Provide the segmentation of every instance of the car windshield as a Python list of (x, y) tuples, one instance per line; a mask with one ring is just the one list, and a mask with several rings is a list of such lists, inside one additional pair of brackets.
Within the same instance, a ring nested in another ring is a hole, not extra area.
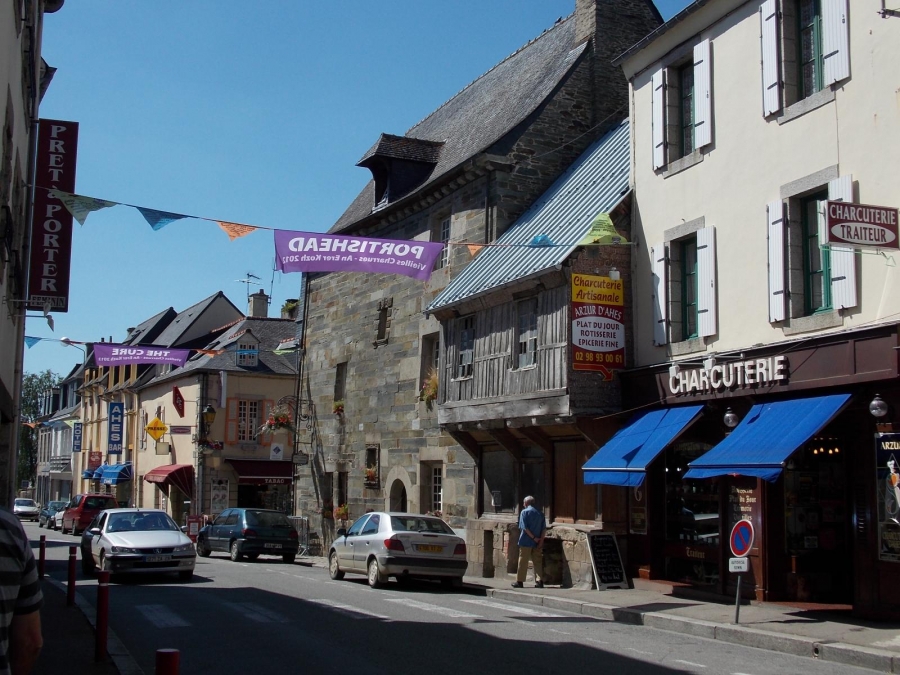
[(178, 527), (167, 514), (159, 513), (126, 512), (128, 513), (110, 513), (106, 532), (141, 531), (158, 531), (162, 530), (177, 531)]
[(15, 499), (15, 506), (34, 506), (35, 502), (31, 499)]
[(410, 516), (391, 516), (391, 523), (393, 531), (432, 532), (448, 534), (454, 534), (452, 529), (442, 520), (437, 518), (433, 518)]
[(48, 508), (51, 509), (57, 510), (61, 509), (65, 506), (67, 502), (63, 501), (53, 501), (48, 504)]
[(92, 497), (85, 500), (84, 507), (88, 509), (102, 509), (115, 507), (115, 500), (111, 498)]
[(284, 514), (275, 512), (261, 511), (247, 511), (246, 516), (247, 524), (251, 526), (274, 528), (291, 528), (292, 526), (290, 522)]

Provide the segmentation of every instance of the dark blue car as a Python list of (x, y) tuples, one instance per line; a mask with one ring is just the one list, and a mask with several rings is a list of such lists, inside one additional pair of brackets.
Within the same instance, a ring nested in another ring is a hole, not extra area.
[(198, 555), (206, 558), (214, 551), (228, 552), (232, 561), (237, 561), (245, 556), (251, 560), (257, 559), (261, 554), (279, 556), (287, 563), (293, 563), (299, 550), (299, 540), (297, 531), (287, 517), (281, 511), (251, 508), (229, 508), (218, 515), (213, 523), (202, 528), (199, 532), (196, 546)]

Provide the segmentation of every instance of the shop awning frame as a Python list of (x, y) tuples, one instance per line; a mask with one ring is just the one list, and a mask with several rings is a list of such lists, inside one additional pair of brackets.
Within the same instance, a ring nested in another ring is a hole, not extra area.
[(285, 460), (267, 460), (233, 459), (226, 458), (225, 461), (230, 464), (238, 476), (238, 484), (273, 485), (282, 485), (289, 484), (293, 478), (293, 463)]
[(110, 465), (109, 464), (101, 466), (102, 472), (100, 482), (104, 485), (110, 485), (114, 486), (122, 482), (126, 482), (131, 480), (133, 476), (133, 465), (128, 461), (127, 463)]
[(153, 483), (168, 495), (168, 486), (173, 485), (183, 493), (193, 499), (194, 487), (194, 467), (189, 464), (171, 464), (157, 467), (147, 472), (143, 477), (144, 481)]
[(790, 456), (836, 417), (849, 402), (851, 395), (842, 393), (810, 398), (785, 400), (754, 405), (737, 427), (722, 441), (702, 456), (690, 463), (683, 479), (701, 479), (728, 475), (756, 477), (772, 482), (777, 480)]
[(699, 416), (705, 405), (693, 405), (656, 410), (639, 413), (632, 418), (627, 426), (620, 430), (584, 464), (584, 483), (631, 487), (640, 486), (644, 479), (647, 467), (673, 440), (687, 429)]

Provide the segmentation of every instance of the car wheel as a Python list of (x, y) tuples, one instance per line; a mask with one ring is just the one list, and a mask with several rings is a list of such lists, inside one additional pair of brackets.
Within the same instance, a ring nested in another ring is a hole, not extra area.
[(240, 550), (238, 541), (232, 541), (230, 548), (230, 559), (235, 562), (239, 561), (242, 557)]
[(62, 521), (60, 529), (61, 534), (66, 534), (67, 532), (67, 530), (65, 526), (65, 521)]
[(296, 556), (296, 554), (292, 553), (287, 553), (282, 555), (282, 559), (284, 563), (289, 564), (293, 564), (295, 560)]
[(197, 554), (202, 557), (209, 557), (211, 553), (211, 549), (209, 547), (207, 542), (203, 539), (198, 539), (196, 547)]
[(345, 574), (339, 567), (337, 555), (335, 551), (331, 551), (329, 558), (329, 574), (332, 580), (341, 580), (344, 578)]
[(194, 570), (187, 570), (178, 572), (178, 576), (180, 580), (184, 582), (188, 582), (192, 580)]
[(38, 519), (38, 524), (39, 528), (43, 528), (44, 524), (39, 520)]
[(93, 576), (96, 570), (96, 566), (92, 557), (89, 552), (86, 556), (84, 551), (82, 551), (82, 571), (84, 575), (89, 576)]
[(368, 563), (367, 579), (371, 588), (380, 588), (386, 582), (386, 578), (381, 573), (378, 567), (377, 559), (373, 558)]

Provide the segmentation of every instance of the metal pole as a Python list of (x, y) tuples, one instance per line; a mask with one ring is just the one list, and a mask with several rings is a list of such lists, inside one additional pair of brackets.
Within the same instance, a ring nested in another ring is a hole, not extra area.
[(95, 661), (98, 662), (105, 660), (107, 653), (108, 619), (109, 619), (109, 584), (110, 572), (102, 570), (98, 572), (98, 584), (96, 618), (95, 651)]
[(45, 567), (46, 545), (46, 535), (41, 535), (40, 538), (39, 554), (38, 569), (39, 575), (39, 579), (43, 579), (45, 575)]
[(67, 604), (67, 606), (73, 606), (75, 602), (76, 562), (76, 554), (77, 548), (74, 544), (69, 546), (68, 569)]
[(737, 577), (736, 603), (735, 608), (735, 624), (739, 624), (740, 602), (740, 593), (741, 581), (742, 575), (738, 574)]

